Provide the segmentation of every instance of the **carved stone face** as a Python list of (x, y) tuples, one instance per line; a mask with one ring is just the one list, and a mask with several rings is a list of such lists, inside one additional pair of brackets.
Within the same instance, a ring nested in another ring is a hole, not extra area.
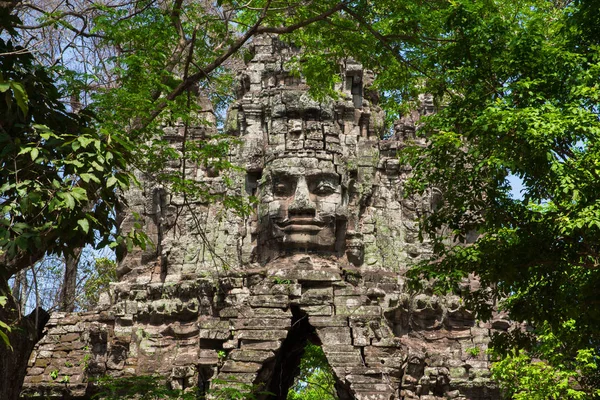
[(346, 219), (346, 210), (340, 177), (331, 161), (324, 161), (313, 158), (303, 158), (291, 157), (273, 160), (265, 169), (263, 182), (261, 186), (259, 215), (261, 223), (261, 236), (264, 242), (274, 241), (283, 250), (295, 249), (302, 250), (335, 251), (339, 225)]

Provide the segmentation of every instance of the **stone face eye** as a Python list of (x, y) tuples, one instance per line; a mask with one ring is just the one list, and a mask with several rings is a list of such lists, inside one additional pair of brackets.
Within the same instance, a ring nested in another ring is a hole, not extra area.
[(329, 195), (335, 192), (336, 190), (336, 186), (334, 186), (331, 182), (324, 180), (320, 180), (322, 181), (317, 182), (312, 191), (312, 193), (322, 196)]
[(274, 196), (288, 197), (292, 195), (295, 187), (294, 182), (281, 177), (278, 177), (273, 180), (272, 189)]

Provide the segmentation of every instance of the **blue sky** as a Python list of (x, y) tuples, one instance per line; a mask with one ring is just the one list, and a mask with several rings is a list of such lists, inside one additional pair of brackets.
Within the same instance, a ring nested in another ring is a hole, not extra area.
[(511, 196), (516, 199), (522, 199), (522, 195), (521, 191), (524, 187), (523, 185), (523, 181), (518, 177), (514, 175), (510, 175), (508, 178), (509, 181), (511, 186)]

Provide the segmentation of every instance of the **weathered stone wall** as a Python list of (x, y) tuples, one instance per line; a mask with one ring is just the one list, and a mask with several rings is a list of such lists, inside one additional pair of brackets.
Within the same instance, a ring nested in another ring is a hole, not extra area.
[[(230, 110), (226, 130), (242, 140), (230, 156), (247, 170), (233, 177), (235, 186), (227, 189), (221, 176), (201, 166), (188, 165), (186, 174), (208, 183), (214, 192), (257, 197), (256, 213), (244, 219), (216, 204), (187, 203), (146, 178), (143, 189), (130, 194), (130, 208), (140, 214), (145, 228), (157, 244), (155, 249), (130, 253), (120, 267), (121, 279), (104, 298), (103, 311), (90, 314), (54, 315), (47, 334), (32, 357), (24, 394), (90, 395), (89, 377), (107, 374), (114, 377), (159, 374), (174, 388), (208, 388), (214, 378), (260, 385), (283, 400), (293, 380), (306, 340), (320, 344), (335, 373), (339, 399), (498, 399), (499, 393), (490, 378), (486, 351), (492, 329), (507, 329), (505, 321), (477, 322), (458, 297), (408, 292), (403, 275), (411, 263), (428, 255), (428, 247), (417, 240), (417, 218), (431, 208), (431, 199), (403, 198), (403, 183), (409, 171), (397, 161), (396, 152), (414, 133), (418, 112), (396, 125), (388, 140), (377, 99), (368, 89), (372, 77), (359, 65), (349, 61), (342, 68), (341, 100), (317, 103), (308, 96), (306, 84), (286, 69), (286, 61), (299, 52), (266, 35), (254, 40), (254, 57), (240, 77), (239, 99)], [(182, 133), (170, 127), (174, 146), (181, 142)], [(194, 138), (210, 138), (210, 130), (197, 129)], [(425, 98), (420, 114), (434, 111)]]

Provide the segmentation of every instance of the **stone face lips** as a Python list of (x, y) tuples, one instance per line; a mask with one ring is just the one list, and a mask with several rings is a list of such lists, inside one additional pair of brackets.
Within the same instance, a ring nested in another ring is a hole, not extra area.
[[(157, 245), (154, 250), (131, 252), (120, 266), (120, 279), (103, 298), (102, 311), (84, 314), (55, 314), (31, 359), (23, 395), (87, 398), (95, 391), (91, 379), (103, 375), (118, 377), (157, 375), (172, 388), (210, 390), (247, 383), (285, 398), (307, 340), (321, 345), (336, 376), (336, 389), (340, 399), (500, 399), (498, 390), (490, 378), (486, 351), (492, 329), (508, 329), (508, 323), (500, 318), (492, 323), (478, 323), (459, 297), (407, 292), (404, 274), (411, 264), (428, 255), (428, 246), (418, 241), (417, 219), (431, 208), (431, 198), (404, 198), (403, 183), (409, 170), (398, 162), (396, 153), (414, 134), (419, 115), (433, 111), (427, 98), (419, 111), (405, 117), (387, 132), (374, 94), (368, 90), (372, 76), (351, 60), (345, 62), (339, 100), (319, 103), (310, 98), (303, 80), (284, 67), (299, 52), (266, 35), (253, 41), (254, 58), (240, 75), (239, 98), (231, 107), (225, 129), (242, 140), (230, 157), (247, 172), (227, 177), (236, 184), (229, 188), (222, 177), (209, 167), (187, 165), (186, 175), (206, 183), (212, 192), (257, 197), (256, 213), (244, 220), (219, 204), (189, 203), (167, 192), (160, 184), (142, 176), (143, 189), (128, 193), (131, 212), (124, 225), (133, 224), (135, 211)], [(176, 148), (182, 144), (181, 128), (164, 127)], [(214, 132), (199, 126), (193, 136), (208, 141)]]

